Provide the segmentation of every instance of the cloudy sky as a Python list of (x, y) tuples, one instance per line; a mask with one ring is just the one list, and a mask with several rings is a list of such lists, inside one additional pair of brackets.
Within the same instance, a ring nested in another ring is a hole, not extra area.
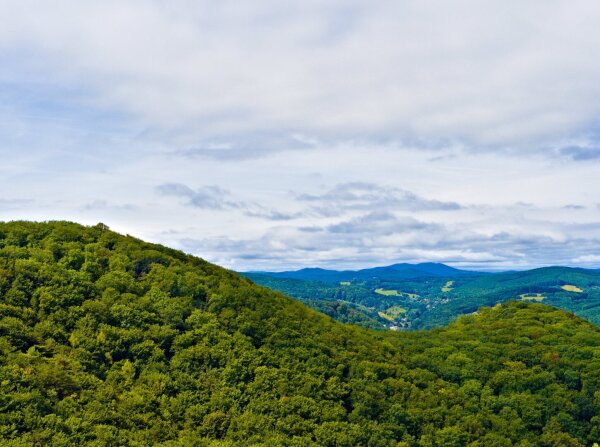
[(273, 0), (217, 1), (108, 0), (84, 2), (76, 0), (0, 0), (0, 219), (71, 220), (89, 224), (104, 222), (115, 230), (181, 249), (230, 268), (278, 270), (309, 266), (356, 268), (400, 262), (437, 261), (460, 267), (491, 270), (561, 264), (600, 268), (600, 3), (595, 1), (412, 1), (304, 0), (295, 4)]

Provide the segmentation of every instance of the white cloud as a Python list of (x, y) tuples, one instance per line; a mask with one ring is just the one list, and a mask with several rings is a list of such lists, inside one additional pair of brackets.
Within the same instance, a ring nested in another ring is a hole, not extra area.
[(66, 0), (47, 2), (0, 0), (0, 198), (0, 218), (67, 219), (90, 223), (102, 221), (119, 231), (184, 248), (218, 263), (237, 268), (281, 268), (314, 265), (357, 267), (400, 261), (436, 260), (495, 269), (562, 263), (600, 265), (600, 204), (598, 170), (600, 99), (600, 3), (589, 1), (486, 2), (311, 0), (291, 4), (266, 0), (233, 1), (151, 0), (85, 2)]
[(0, 1), (0, 46), (6, 53), (18, 49), (30, 68), (38, 68), (40, 77), (87, 87), (91, 103), (127, 113), (154, 134), (176, 144), (189, 145), (260, 131), (266, 133), (298, 132), (340, 138), (382, 136), (403, 141), (459, 142), (473, 148), (493, 146), (514, 149), (552, 147), (589, 134), (600, 113), (600, 62), (596, 56), (600, 51), (600, 4), (590, 1), (479, 2), (474, 0), (422, 2), (310, 1), (293, 4), (264, 0), (243, 2), (178, 0), (166, 3), (157, 1), (45, 2), (25, 1)]
[(596, 265), (600, 264), (600, 255), (583, 255), (585, 256), (581, 256), (574, 258), (572, 262), (579, 264), (592, 264)]

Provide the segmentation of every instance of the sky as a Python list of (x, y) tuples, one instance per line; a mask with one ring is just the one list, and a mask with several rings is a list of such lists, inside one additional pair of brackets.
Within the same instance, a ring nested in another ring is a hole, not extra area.
[(0, 0), (0, 220), (69, 220), (91, 225), (102, 221), (113, 230), (177, 248), (234, 270), (282, 270), (309, 267), (354, 269), (400, 262), (443, 262), (456, 267), (480, 270), (524, 269), (555, 264), (600, 268), (600, 7), (599, 1), (411, 1), (305, 0), (293, 3), (270, 0), (229, 1), (181, 0), (109, 0), (82, 2), (75, 0)]

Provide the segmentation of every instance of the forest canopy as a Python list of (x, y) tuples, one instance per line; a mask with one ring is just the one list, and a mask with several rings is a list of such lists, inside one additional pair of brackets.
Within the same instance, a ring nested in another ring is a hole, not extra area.
[(253, 284), (250, 280), (182, 252), (112, 232), (104, 224), (88, 227), (66, 222), (0, 222), (0, 446), (223, 446), (430, 447), (588, 446), (600, 440), (600, 329), (573, 315), (542, 304), (515, 301), (478, 311), (441, 329), (408, 333), (379, 332), (341, 324), (283, 295)]

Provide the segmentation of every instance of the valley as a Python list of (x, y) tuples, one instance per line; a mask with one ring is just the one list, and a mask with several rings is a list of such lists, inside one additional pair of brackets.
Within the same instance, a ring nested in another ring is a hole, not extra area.
[[(515, 300), (530, 302), (542, 302), (574, 313), (596, 324), (600, 324), (600, 271), (565, 267), (548, 267), (518, 272), (488, 273), (459, 270), (440, 264), (402, 264), (351, 272), (308, 269), (291, 272), (270, 273), (266, 272), (241, 273), (258, 284), (283, 292), (341, 321), (378, 329), (407, 330), (422, 329), (443, 326), (459, 316), (474, 312), (480, 307)], [(339, 305), (344, 305), (345, 312), (337, 313)], [(395, 308), (402, 308), (402, 312), (389, 311)]]

